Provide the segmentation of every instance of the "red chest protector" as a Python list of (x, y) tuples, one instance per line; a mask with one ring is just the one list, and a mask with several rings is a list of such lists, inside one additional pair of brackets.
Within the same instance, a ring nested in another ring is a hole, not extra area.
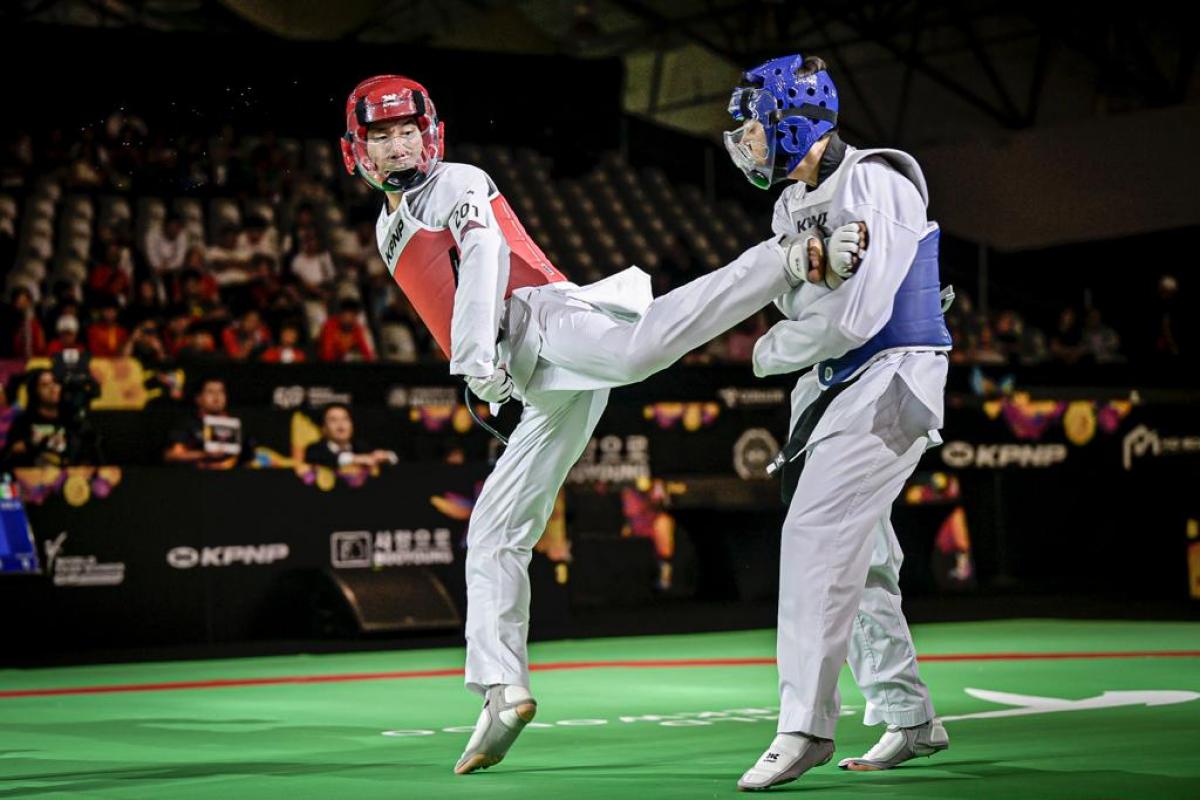
[[(396, 283), (404, 293), (445, 354), (449, 357), (451, 346), (451, 325), (460, 254), (449, 228), (430, 228), (416, 219), (402, 200), (398, 210), (400, 219), (384, 244), (382, 255)], [(567, 280), (529, 236), (503, 196), (497, 193), (489, 202), (510, 252), (509, 277), (504, 297), (508, 298), (515, 289)]]

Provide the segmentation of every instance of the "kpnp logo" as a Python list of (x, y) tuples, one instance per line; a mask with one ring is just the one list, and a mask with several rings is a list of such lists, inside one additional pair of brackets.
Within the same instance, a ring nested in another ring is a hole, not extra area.
[(250, 566), (270, 564), (287, 559), (290, 554), (289, 546), (283, 542), (257, 545), (241, 545), (206, 547), (198, 549), (186, 546), (175, 547), (167, 553), (166, 558), (169, 565), (177, 569), (190, 569), (196, 567), (222, 567), (238, 565)]
[(1010, 467), (1033, 468), (1046, 468), (1064, 462), (1069, 454), (1066, 445), (1056, 443), (1036, 444), (983, 444), (975, 445), (960, 441), (952, 441), (942, 447), (942, 459), (948, 466), (956, 468), (1005, 468)]
[(331, 566), (341, 569), (404, 566), (444, 565), (453, 563), (452, 537), (449, 528), (426, 529), (421, 528), (416, 530), (368, 531), (346, 531), (336, 532), (331, 535)]

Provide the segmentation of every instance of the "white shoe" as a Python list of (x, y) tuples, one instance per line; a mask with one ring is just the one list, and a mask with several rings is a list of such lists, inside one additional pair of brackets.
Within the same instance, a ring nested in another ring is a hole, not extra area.
[(917, 757), (930, 756), (949, 747), (948, 735), (940, 720), (935, 719), (922, 725), (908, 728), (889, 725), (880, 740), (863, 757), (842, 759), (837, 766), (853, 771), (873, 771), (890, 769), (904, 762)]
[(525, 687), (499, 684), (487, 688), (485, 703), (475, 728), (464, 752), (454, 768), (456, 774), (466, 774), (493, 766), (501, 762), (522, 730), (535, 717), (537, 704)]
[(835, 750), (833, 740), (812, 738), (801, 734), (781, 733), (776, 736), (771, 745), (754, 766), (749, 769), (739, 780), (737, 786), (740, 791), (757, 791), (794, 781), (811, 768), (829, 763)]

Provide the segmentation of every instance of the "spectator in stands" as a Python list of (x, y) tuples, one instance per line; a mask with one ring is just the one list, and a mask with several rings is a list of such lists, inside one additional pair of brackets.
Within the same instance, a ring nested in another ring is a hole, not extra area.
[(970, 363), (985, 365), (1003, 365), (1009, 362), (1007, 355), (997, 342), (994, 328), (990, 325), (985, 323), (978, 329), (978, 337), (974, 343), (974, 347), (969, 354)]
[(89, 271), (87, 286), (89, 301), (95, 303), (107, 298), (118, 304), (123, 304), (127, 301), (132, 285), (132, 269), (123, 267), (124, 255), (122, 246), (114, 239), (103, 246), (103, 256), (95, 262)]
[(239, 251), (238, 243), (241, 232), (236, 225), (226, 224), (219, 233), (216, 244), (206, 249), (206, 259), (217, 285), (223, 287), (244, 284), (248, 279), (248, 270), (251, 253)]
[(257, 255), (251, 258), (250, 280), (237, 295), (242, 305), (258, 308), (270, 326), (276, 327), (283, 321), (302, 315), (304, 301), (294, 277), (289, 275), (286, 281), (279, 275), (279, 271), (274, 261), (263, 255)]
[(161, 335), (161, 329), (158, 321), (154, 319), (146, 319), (137, 325), (133, 330), (122, 351), (123, 356), (136, 358), (144, 367), (155, 367), (162, 366), (167, 360), (167, 351)]
[(39, 466), (57, 466), (96, 464), (99, 460), (98, 439), (84, 413), (86, 405), (76, 411), (63, 404), (63, 386), (50, 370), (38, 369), (30, 372), (27, 380), (28, 408), (14, 420), (8, 434), (4, 451), (0, 459), (5, 468)]
[(342, 238), (337, 247), (337, 255), (345, 261), (350, 262), (363, 266), (371, 259), (378, 259), (378, 247), (375, 234), (375, 225), (373, 219), (361, 219), (355, 225), (352, 231)]
[(398, 464), (398, 456), (393, 451), (369, 448), (365, 443), (354, 438), (354, 427), (349, 408), (341, 404), (332, 404), (324, 408), (322, 415), (322, 438), (307, 447), (305, 454), (306, 463), (333, 468), (352, 466), (375, 467)]
[(270, 259), (272, 265), (277, 264), (280, 255), (277, 232), (263, 216), (253, 215), (248, 218), (245, 229), (239, 236), (237, 242), (237, 251), (244, 259), (249, 260), (257, 256), (264, 256)]
[(258, 358), (271, 344), (271, 336), (270, 331), (263, 322), (260, 312), (252, 307), (245, 310), (235, 322), (226, 327), (222, 334), (223, 350), (228, 357), (235, 360), (250, 360)]
[(189, 237), (180, 217), (173, 215), (166, 218), (162, 226), (153, 226), (147, 231), (144, 245), (147, 264), (156, 275), (176, 272), (182, 268), (189, 246)]
[(316, 332), (327, 319), (326, 308), (336, 276), (335, 266), (331, 255), (323, 249), (315, 229), (307, 227), (298, 228), (299, 250), (292, 258), (289, 264), (289, 271), (294, 278), (302, 296), (306, 318), (311, 332)]
[(128, 338), (128, 332), (118, 321), (119, 310), (114, 299), (103, 295), (97, 304), (97, 320), (88, 326), (87, 335), (87, 348), (94, 357), (105, 358), (119, 356)]
[(213, 333), (209, 323), (202, 320), (192, 320), (187, 327), (182, 343), (174, 355), (181, 361), (206, 361), (213, 360), (218, 351)]
[(173, 358), (177, 356), (187, 342), (188, 330), (192, 324), (193, 318), (189, 310), (183, 306), (176, 306), (169, 310), (166, 316), (166, 325), (162, 332), (164, 345), (168, 356)]
[[(79, 338), (80, 328), (78, 320), (73, 314), (61, 314), (56, 321), (55, 326), (57, 337), (48, 344), (47, 355), (52, 357), (62, 353), (68, 354), (73, 352), (77, 355), (87, 350)], [(71, 358), (67, 354), (66, 358)]]
[(103, 158), (99, 147), (95, 141), (95, 134), (91, 128), (84, 128), (75, 140), (69, 151), (70, 162), (65, 176), (67, 185), (73, 188), (90, 189), (98, 188), (104, 183)]
[(161, 320), (165, 312), (164, 302), (165, 296), (155, 278), (146, 277), (136, 282), (133, 298), (122, 314), (123, 324), (129, 329), (134, 329), (147, 320)]
[(1174, 360), (1181, 357), (1194, 359), (1197, 353), (1195, 335), (1197, 324), (1194, 314), (1187, 314), (1180, 295), (1179, 281), (1173, 274), (1162, 274), (1156, 283), (1156, 295), (1151, 304), (1150, 326), (1148, 332), (1148, 355), (1155, 360)]
[(314, 229), (301, 229), (300, 238), (300, 249), (292, 259), (290, 267), (308, 293), (314, 296), (323, 297), (326, 289), (337, 275), (331, 254), (323, 247)]
[(281, 243), (281, 253), (291, 253), (299, 249), (301, 238), (308, 233), (317, 231), (317, 224), (315, 214), (310, 204), (306, 202), (298, 205), (295, 210), (292, 220), (290, 230)]
[(375, 361), (375, 354), (366, 329), (360, 320), (361, 312), (361, 304), (355, 299), (347, 298), (340, 301), (336, 315), (326, 321), (321, 332), (319, 347), (320, 360), (330, 362), (359, 361)]
[(301, 324), (293, 320), (287, 320), (280, 325), (279, 345), (268, 347), (261, 357), (262, 361), (270, 363), (301, 363), (307, 361), (308, 357), (301, 344), (303, 338)]
[(37, 316), (33, 291), (28, 286), (18, 285), (12, 290), (10, 304), (3, 312), (3, 343), (8, 345), (6, 355), (26, 359), (45, 354), (47, 344), (45, 333)]
[(1050, 350), (1055, 359), (1070, 364), (1076, 363), (1084, 354), (1084, 348), (1082, 342), (1082, 331), (1076, 310), (1072, 307), (1066, 307), (1060, 313), (1058, 321), (1050, 342)]
[(188, 248), (182, 267), (183, 271), (191, 270), (202, 273), (205, 273), (209, 271), (206, 255), (206, 248), (202, 245), (194, 244)]
[(171, 432), (164, 455), (165, 463), (191, 465), (207, 469), (224, 469), (249, 461), (253, 455), (252, 442), (245, 436), (240, 419), (228, 413), (226, 384), (222, 378), (206, 377), (199, 381), (194, 395), (195, 409), (183, 423)]
[(954, 349), (950, 353), (951, 363), (972, 363), (986, 324), (982, 314), (978, 313), (969, 294), (958, 289), (955, 300), (944, 316), (951, 335)]
[(225, 314), (218, 301), (219, 296), (216, 283), (206, 271), (188, 269), (183, 273), (181, 287), (181, 301), (192, 318), (204, 320), (223, 318)]
[(399, 363), (416, 363), (419, 359), (419, 348), (412, 323), (403, 317), (397, 316), (389, 316), (385, 311), (385, 316), (380, 326), (380, 352), (383, 360)]
[(994, 326), (996, 347), (1008, 363), (1018, 363), (1027, 365), (1040, 363), (1046, 359), (1046, 347), (1044, 335), (1034, 327), (1026, 324), (1024, 319), (1015, 310), (1005, 310), (997, 315)]
[(1082, 346), (1085, 354), (1098, 364), (1117, 363), (1125, 360), (1120, 353), (1120, 338), (1115, 330), (1103, 322), (1102, 315), (1098, 308), (1088, 308), (1082, 330)]
[(97, 225), (96, 232), (97, 252), (102, 253), (106, 252), (108, 245), (114, 243), (120, 248), (114, 263), (127, 275), (132, 275), (135, 267), (132, 250), (129, 245), (132, 240), (130, 230), (131, 221), (124, 219), (117, 219), (110, 222)]
[(51, 295), (47, 300), (43, 317), (52, 324), (46, 327), (53, 327), (59, 317), (65, 315), (74, 316), (78, 321), (83, 315), (82, 291), (80, 286), (67, 280), (56, 280), (53, 285)]

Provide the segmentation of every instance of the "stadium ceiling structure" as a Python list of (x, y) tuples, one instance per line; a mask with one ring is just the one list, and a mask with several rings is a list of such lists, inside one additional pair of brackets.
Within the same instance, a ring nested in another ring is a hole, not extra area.
[(841, 94), (840, 125), (848, 141), (859, 146), (896, 146), (917, 154), (926, 169), (938, 216), (947, 230), (987, 246), (1015, 250), (1200, 226), (1200, 206), (1190, 200), (1200, 179), (1200, 151), (1193, 146), (1200, 124), (1197, 39), (1181, 7), (1157, 0), (1122, 6), (991, 0), (882, 0), (875, 2), (756, 0), (284, 0), (21, 0), (0, 6), (0, 24), (37, 23), (280, 37), (286, 39), (619, 59), (625, 64), (624, 111), (716, 143), (730, 123), (726, 104), (742, 70), (774, 55), (797, 51), (826, 58)]
[(922, 146), (992, 131), (1011, 131), (1113, 113), (1194, 102), (1200, 92), (1196, 72), (1198, 42), (1171, 5), (1153, 0), (1112, 14), (1101, 4), (910, 0), (804, 3), (787, 0), (345, 0), (333, 4), (322, 0), (25, 0), (5, 5), (3, 20), (221, 33), (256, 31), (289, 39), (405, 43), (446, 48), (620, 58), (627, 64), (626, 111), (693, 133), (712, 137), (726, 125), (724, 104), (740, 70), (770, 56), (793, 51), (822, 56), (833, 65), (843, 98), (843, 127), (856, 140)]

